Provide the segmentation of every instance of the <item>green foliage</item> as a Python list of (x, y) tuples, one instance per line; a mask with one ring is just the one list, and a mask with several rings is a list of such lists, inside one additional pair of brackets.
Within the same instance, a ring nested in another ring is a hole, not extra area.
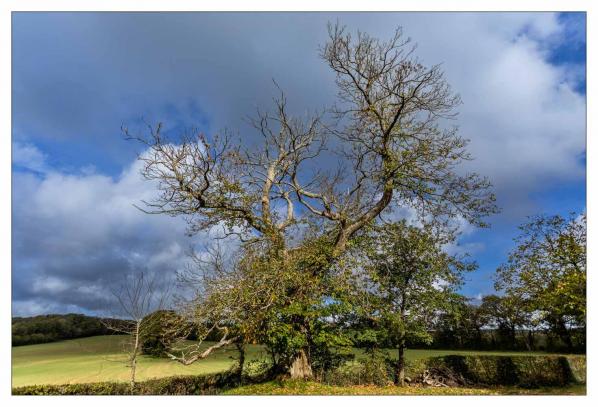
[(363, 385), (370, 385), (385, 386), (394, 383), (396, 361), (389, 358), (377, 351), (374, 355), (369, 355), (365, 358), (361, 358), (356, 362), (340, 366), (338, 368), (324, 372), (319, 378), (320, 382), (330, 385), (340, 386)]
[(341, 307), (338, 303), (330, 299), (328, 303), (314, 301), (310, 304), (294, 302), (288, 306), (279, 308), (270, 314), (267, 323), (263, 342), (272, 357), (274, 364), (283, 369), (291, 363), (297, 352), (302, 349), (307, 349), (312, 368), (317, 372), (321, 372), (332, 369), (352, 358), (352, 342), (343, 329), (342, 325), (332, 321)]
[[(87, 316), (80, 314), (67, 314), (65, 315), (43, 315), (32, 317), (14, 317), (12, 320), (12, 345), (17, 346), (53, 342), (66, 339), (71, 339), (101, 335), (113, 334), (114, 332), (107, 327), (100, 318)], [(116, 326), (125, 322), (111, 319), (110, 324)]]
[(98, 383), (73, 384), (57, 385), (38, 385), (18, 387), (12, 389), (12, 394), (15, 395), (122, 395), (131, 394), (129, 385), (125, 383), (103, 382)]
[(395, 380), (395, 373), (396, 361), (378, 352), (374, 352), (367, 357), (359, 360), (362, 367), (359, 377), (360, 384), (374, 384), (380, 386), (392, 384)]
[(521, 233), (515, 240), (518, 246), (510, 253), (508, 261), (497, 269), (496, 288), (505, 291), (509, 297), (521, 299), (530, 312), (539, 311), (541, 320), (549, 325), (553, 334), (560, 337), (570, 350), (577, 346), (585, 347), (585, 341), (575, 344), (570, 332), (571, 328), (585, 328), (586, 322), (586, 218), (585, 214), (578, 216), (573, 213), (568, 219), (560, 216), (538, 216), (530, 218), (529, 222), (520, 226)]
[[(426, 370), (434, 368), (463, 377), (469, 385), (498, 386), (516, 386), (526, 388), (551, 387), (585, 383), (586, 365), (586, 359), (582, 356), (514, 356), (479, 355), (446, 355), (438, 357), (410, 360), (406, 367), (406, 375), (414, 380)], [(320, 379), (322, 383), (338, 386), (363, 385), (373, 384), (383, 386), (393, 382), (395, 373), (396, 360), (377, 353), (376, 355), (360, 359), (358, 363), (346, 365), (329, 372)]]
[[(350, 358), (352, 342), (343, 328), (342, 318), (350, 310), (344, 289), (343, 276), (329, 264), (332, 247), (329, 237), (314, 237), (309, 229), (300, 248), (283, 253), (268, 245), (263, 245), (260, 252), (256, 251), (255, 245), (250, 247), (251, 251), (244, 252), (240, 277), (228, 285), (252, 300), (257, 309), (239, 323), (245, 339), (258, 342), (265, 346), (273, 364), (273, 369), (281, 373), (287, 370), (298, 353), (302, 351), (307, 355), (313, 371), (317, 374), (337, 366)], [(257, 298), (256, 292), (261, 294), (262, 298)]]
[(480, 308), (470, 303), (467, 298), (454, 292), (447, 300), (444, 308), (437, 316), (434, 323), (434, 344), (443, 348), (458, 349), (470, 348), (474, 349), (482, 343), (482, 329), (488, 322), (484, 314), (480, 312)]
[(409, 225), (404, 221), (373, 227), (361, 236), (355, 247), (358, 264), (366, 273), (356, 276), (354, 283), (356, 314), (367, 321), (368, 328), (358, 335), (358, 339), (373, 346), (377, 342), (379, 347), (384, 343), (396, 347), (404, 347), (407, 341), (428, 344), (433, 340), (430, 333), (431, 322), (436, 314), (447, 309), (457, 287), (461, 284), (463, 272), (474, 269), (476, 264), (466, 262), (461, 258), (449, 255), (443, 251), (442, 246), (452, 240), (449, 236), (444, 240), (429, 227), (419, 228)]
[(165, 357), (168, 350), (174, 338), (170, 335), (173, 331), (171, 324), (180, 321), (174, 311), (164, 310), (158, 310), (144, 317), (141, 322), (142, 330), (140, 334), (141, 350), (143, 354), (158, 357)]
[(272, 365), (269, 361), (262, 359), (253, 359), (248, 362), (246, 362), (243, 370), (244, 374), (250, 377), (258, 377), (267, 375), (271, 369)]

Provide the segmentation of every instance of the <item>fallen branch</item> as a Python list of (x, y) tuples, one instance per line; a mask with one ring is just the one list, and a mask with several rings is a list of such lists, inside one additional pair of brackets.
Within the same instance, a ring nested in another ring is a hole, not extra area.
[(214, 345), (213, 345), (202, 351), (200, 351), (199, 346), (202, 344), (195, 344), (185, 348), (187, 349), (191, 348), (193, 349), (186, 354), (184, 350), (178, 349), (182, 352), (180, 356), (167, 352), (166, 355), (171, 359), (180, 363), (184, 365), (189, 365), (208, 356), (214, 351), (220, 348), (233, 343), (240, 337), (237, 336), (226, 340), (228, 333), (228, 328), (224, 327), (225, 328), (217, 328), (223, 330), (224, 334), (220, 341)]
[(418, 381), (419, 382), (425, 385), (433, 387), (456, 387), (467, 384), (467, 380), (461, 375), (456, 373), (449, 369), (443, 368), (431, 368), (424, 371), (421, 375)]

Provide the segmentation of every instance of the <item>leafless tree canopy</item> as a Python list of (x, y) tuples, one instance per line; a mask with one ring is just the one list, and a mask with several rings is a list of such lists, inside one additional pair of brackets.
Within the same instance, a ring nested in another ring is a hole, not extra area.
[[(161, 196), (154, 202), (145, 202), (144, 211), (188, 216), (192, 233), (220, 224), (224, 225), (228, 234), (236, 234), (246, 242), (267, 238), (285, 248), (292, 227), (307, 219), (323, 222), (336, 243), (336, 253), (342, 253), (350, 236), (394, 204), (408, 205), (418, 210), (419, 214), (444, 219), (460, 216), (475, 224), (484, 226), (483, 217), (496, 211), (488, 180), (473, 174), (457, 174), (459, 164), (470, 158), (465, 149), (467, 141), (459, 136), (455, 128), (443, 129), (439, 121), (455, 117), (454, 109), (460, 102), (444, 79), (439, 65), (425, 67), (412, 56), (413, 48), (398, 29), (390, 41), (382, 42), (360, 32), (355, 39), (339, 25), (329, 27), (329, 41), (321, 48), (321, 57), (336, 73), (339, 103), (328, 112), (333, 120), (324, 121), (326, 115), (318, 114), (305, 118), (290, 117), (284, 93), (277, 99), (274, 114), (259, 112), (252, 123), (264, 139), (259, 148), (249, 149), (226, 133), (208, 138), (202, 134), (187, 134), (176, 144), (165, 139), (160, 125), (151, 129), (149, 137), (133, 136), (145, 143), (149, 150), (139, 158), (145, 163), (142, 173), (146, 179), (158, 181)], [(343, 147), (341, 166), (334, 172), (317, 161), (332, 138)]]
[(169, 299), (169, 290), (159, 286), (159, 281), (156, 275), (150, 276), (142, 271), (126, 275), (121, 285), (111, 290), (120, 307), (114, 311), (116, 317), (124, 317), (125, 321), (117, 320), (103, 320), (104, 324), (113, 331), (128, 335), (125, 345), (125, 351), (128, 357), (128, 364), (130, 368), (130, 384), (133, 389), (135, 385), (137, 360), (141, 350), (141, 340), (148, 333), (152, 325), (151, 312), (164, 309)]

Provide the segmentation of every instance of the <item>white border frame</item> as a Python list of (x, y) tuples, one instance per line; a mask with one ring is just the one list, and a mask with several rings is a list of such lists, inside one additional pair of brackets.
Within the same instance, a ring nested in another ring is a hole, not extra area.
[[(255, 0), (248, 2), (229, 0), (207, 3), (185, 0), (119, 0), (88, 0), (84, 2), (75, 0), (5, 0), (0, 3), (0, 89), (2, 96), (0, 100), (2, 135), (0, 139), (0, 195), (6, 197), (1, 201), (2, 213), (0, 220), (0, 256), (2, 263), (0, 282), (2, 287), (1, 340), (3, 350), (0, 354), (2, 362), (0, 396), (4, 403), (19, 405), (41, 402), (45, 405), (78, 405), (82, 403), (100, 405), (108, 402), (129, 403), (134, 402), (130, 396), (113, 397), (109, 401), (100, 396), (45, 397), (41, 400), (28, 396), (10, 396), (11, 362), (9, 349), (11, 345), (11, 228), (11, 119), (11, 11), (18, 11), (370, 11), (587, 11), (587, 72), (596, 72), (591, 68), (596, 66), (596, 32), (598, 25), (598, 2), (589, 0), (554, 1), (518, 0), (487, 1), (463, 0), (377, 1), (360, 2), (353, 0), (306, 0), (283, 3), (279, 1)], [(414, 402), (423, 405), (453, 402), (463, 405), (477, 405), (481, 403), (492, 405), (535, 403), (554, 405), (571, 402), (589, 405), (597, 394), (593, 387), (596, 368), (594, 349), (591, 344), (588, 348), (588, 380), (586, 397), (546, 396), (454, 396), (440, 400), (435, 396), (371, 396), (367, 399), (357, 396), (350, 397), (328, 396), (312, 397), (308, 400), (298, 396), (246, 396), (242, 398), (221, 396), (212, 396), (199, 399), (192, 397), (178, 397), (172, 400), (169, 396), (136, 398), (136, 402), (148, 403), (154, 405), (166, 403), (189, 404), (202, 403), (224, 405), (229, 404), (287, 406), (302, 406), (306, 403), (326, 404), (340, 402), (347, 405), (360, 405), (365, 402), (386, 405)], [(597, 239), (594, 230), (594, 203), (597, 197), (596, 183), (590, 174), (598, 174), (598, 166), (595, 160), (595, 143), (590, 136), (596, 128), (596, 104), (597, 86), (592, 75), (587, 75), (587, 204), (589, 231), (588, 242), (588, 265), (591, 272), (598, 266), (596, 253)], [(596, 302), (591, 294), (597, 292), (595, 281), (591, 273), (588, 282), (588, 311), (596, 310)], [(588, 345), (595, 338), (596, 327), (590, 315), (588, 327)]]

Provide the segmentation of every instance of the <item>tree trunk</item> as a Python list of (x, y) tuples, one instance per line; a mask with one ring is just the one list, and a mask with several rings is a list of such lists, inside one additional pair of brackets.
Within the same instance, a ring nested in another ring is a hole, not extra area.
[(404, 386), (405, 380), (405, 360), (404, 356), (405, 346), (405, 342), (406, 341), (402, 340), (399, 345), (398, 350), (398, 358), (396, 376), (396, 380), (395, 384), (399, 386)]
[(313, 377), (312, 369), (306, 353), (302, 348), (292, 363), (289, 371), (291, 378), (296, 379), (309, 379)]
[(239, 364), (237, 373), (238, 375), (239, 381), (241, 381), (242, 377), (245, 360), (245, 346), (243, 343), (239, 342), (240, 343), (236, 343), (236, 347), (239, 354)]
[(136, 358), (134, 358), (131, 360), (131, 364), (130, 387), (132, 392), (134, 391), (135, 385), (136, 365)]
[(527, 350), (530, 351), (534, 350), (534, 341), (533, 330), (529, 329), (527, 333), (527, 341), (526, 339)]
[(138, 354), (140, 343), (140, 330), (141, 320), (138, 320), (135, 327), (134, 338), (134, 344), (130, 358), (130, 364), (131, 368), (130, 375), (130, 382), (131, 392), (133, 393), (135, 387), (136, 371), (137, 354)]
[(568, 350), (571, 351), (573, 350), (573, 344), (570, 332), (562, 318), (559, 318), (558, 325), (559, 334), (561, 338), (565, 344)]
[(515, 325), (514, 326), (510, 328), (509, 333), (511, 344), (511, 349), (514, 350), (518, 350)]

